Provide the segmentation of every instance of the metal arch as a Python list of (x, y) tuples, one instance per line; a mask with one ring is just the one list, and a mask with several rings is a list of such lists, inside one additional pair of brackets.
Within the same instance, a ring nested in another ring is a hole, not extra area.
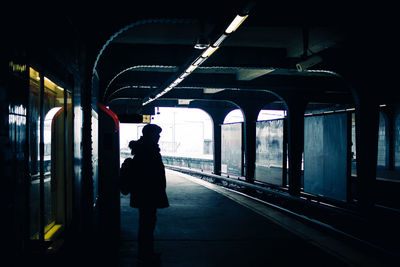
[(102, 55), (105, 50), (114, 39), (124, 32), (130, 29), (140, 25), (150, 24), (154, 23), (167, 24), (194, 24), (198, 22), (198, 20), (192, 19), (148, 19), (144, 20), (141, 20), (128, 25), (124, 27), (112, 35), (105, 43), (100, 50), (96, 57), (93, 67), (92, 71), (92, 75), (94, 75), (97, 71), (97, 66), (100, 59)]
[(194, 19), (147, 19), (145, 20), (141, 20), (128, 25), (124, 27), (112, 35), (106, 42), (100, 50), (96, 58), (93, 68), (93, 74), (96, 69), (100, 58), (103, 53), (109, 44), (117, 37), (122, 33), (134, 27), (141, 25), (149, 24), (154, 23), (162, 23), (160, 24), (166, 23), (177, 24), (181, 23), (192, 24), (199, 22), (198, 21)]
[(344, 84), (350, 91), (351, 92), (354, 99), (355, 104), (358, 105), (359, 105), (360, 101), (360, 98), (358, 93), (353, 86), (350, 85), (344, 77), (340, 74), (336, 72), (327, 70), (307, 70), (304, 72), (308, 73), (312, 73), (323, 74), (330, 76), (335, 77), (341, 80)]
[(117, 91), (112, 92), (106, 99), (106, 95), (109, 88), (114, 81), (120, 76), (125, 73), (129, 71), (133, 71), (141, 69), (150, 68), (155, 68), (161, 69), (159, 68), (170, 69), (176, 69), (177, 71), (178, 67), (177, 66), (173, 66), (157, 65), (137, 65), (125, 69), (121, 71), (112, 78), (108, 84), (104, 92), (103, 97), (103, 101), (106, 102), (110, 96), (116, 92)]
[[(222, 89), (232, 91), (244, 91), (255, 92), (272, 94), (284, 103), (287, 108), (287, 104), (286, 101), (283, 96), (282, 96), (276, 92), (266, 89), (245, 88), (219, 87), (217, 87), (217, 89)], [(201, 87), (191, 87), (184, 86), (180, 87), (176, 87), (176, 89), (186, 89), (201, 90), (205, 88)], [(228, 99), (223, 99), (217, 100), (213, 99), (213, 100), (218, 101), (227, 101), (233, 103), (237, 106), (239, 107), (239, 105), (232, 100)], [(137, 99), (135, 98), (131, 98), (127, 97), (129, 98), (116, 98), (110, 99), (109, 103), (116, 100), (125, 99)], [(126, 86), (118, 89), (115, 92), (131, 88), (135, 88), (130, 86)], [(207, 99), (195, 99), (205, 101), (209, 99)], [(165, 100), (170, 98), (163, 98)]]
[[(145, 87), (143, 86), (126, 86), (119, 88), (111, 93), (109, 97), (110, 97), (114, 94), (120, 91), (122, 91), (128, 89), (141, 89)], [(105, 100), (105, 103), (108, 103), (108, 99), (109, 99), (108, 97), (106, 102)], [(155, 88), (150, 86), (148, 87), (151, 87), (153, 89)], [(111, 102), (113, 99), (110, 100), (110, 101)]]
[[(237, 87), (235, 88), (229, 87), (231, 88), (225, 87), (217, 87), (214, 89), (221, 89), (233, 91), (242, 91), (261, 92), (268, 93), (272, 94), (284, 102), (286, 107), (287, 107), (286, 101), (283, 96), (282, 96), (278, 93), (270, 89), (264, 89), (246, 88), (242, 87), (242, 88)], [(177, 89), (196, 89), (200, 90), (204, 88), (202, 87), (193, 87), (184, 86), (180, 87), (174, 87)], [(209, 88), (211, 87), (206, 87)]]
[[(332, 71), (322, 70), (307, 70), (301, 75), (325, 76), (329, 77), (330, 76), (338, 78), (343, 82), (348, 89), (352, 92), (354, 99), (358, 99), (358, 95), (356, 91), (351, 87), (341, 75), (337, 73)], [(233, 91), (251, 91), (264, 92), (269, 93), (273, 95), (283, 102), (287, 110), (288, 108), (287, 102), (284, 96), (272, 89), (253, 88), (239, 87), (216, 87), (217, 89), (221, 89)], [(270, 69), (267, 67), (262, 68), (258, 67), (236, 67), (214, 66), (205, 66), (203, 67), (199, 67), (195, 71), (199, 73), (203, 72), (207, 72), (207, 70), (220, 70), (223, 72), (234, 72), (241, 69)], [(170, 69), (179, 68), (176, 66), (152, 65), (136, 65), (138, 66), (133, 66), (126, 69), (117, 74), (110, 82), (105, 92), (106, 93), (112, 82), (119, 76), (128, 71), (137, 70), (144, 68), (163, 68)], [(176, 89), (187, 89), (202, 90), (204, 87), (188, 86), (177, 86)], [(115, 93), (119, 91), (134, 87), (130, 86), (127, 86), (119, 88), (109, 95), (107, 99)]]
[[(161, 68), (178, 70), (180, 68), (177, 66), (155, 65), (136, 65), (125, 69), (121, 71), (112, 78), (108, 84), (104, 92), (103, 97), (103, 101), (106, 102), (108, 98), (109, 97), (116, 92), (117, 91), (115, 91), (109, 95), (106, 100), (106, 95), (109, 88), (114, 81), (120, 76), (125, 73), (129, 71), (134, 71), (147, 68), (156, 68), (160, 69)], [(228, 72), (236, 71), (242, 69), (250, 69), (248, 70), (257, 69), (271, 69), (271, 68), (249, 67), (236, 67), (214, 66), (209, 66), (203, 67), (199, 66), (195, 71), (201, 74), (202, 70), (206, 70), (204, 71), (216, 69), (221, 70)], [(122, 88), (118, 89), (119, 90)]]

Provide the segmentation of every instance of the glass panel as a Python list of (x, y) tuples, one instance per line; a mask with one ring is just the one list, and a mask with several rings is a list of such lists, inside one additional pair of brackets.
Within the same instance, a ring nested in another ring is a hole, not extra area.
[(30, 67), (29, 99), (29, 110), (28, 114), (29, 136), (29, 173), (31, 181), (30, 192), (30, 235), (31, 239), (39, 239), (40, 225), (40, 154), (39, 150), (40, 138), (40, 80), (39, 73)]
[(314, 116), (306, 117), (304, 121), (304, 130), (304, 191), (317, 195), (338, 200), (346, 201), (347, 195), (347, 114), (343, 113), (320, 116)]
[(256, 122), (256, 159), (255, 180), (261, 181), (277, 185), (282, 186), (283, 156), (283, 120), (273, 120), (269, 121)]
[(65, 133), (64, 128), (64, 89), (57, 85), (46, 77), (44, 83), (44, 101), (43, 105), (45, 117), (44, 120), (44, 203), (45, 208), (44, 213), (45, 234), (56, 223), (63, 223), (65, 211), (64, 198), (64, 137)]
[(227, 124), (221, 125), (221, 129), (222, 133), (221, 135), (222, 141), (221, 139), (222, 144), (221, 151), (221, 172), (231, 175), (240, 176), (242, 175), (242, 123), (236, 123), (234, 124)]
[(380, 113), (379, 116), (379, 122), (378, 141), (378, 149), (377, 162), (377, 166), (382, 167), (386, 167), (386, 126), (385, 119), (382, 113)]

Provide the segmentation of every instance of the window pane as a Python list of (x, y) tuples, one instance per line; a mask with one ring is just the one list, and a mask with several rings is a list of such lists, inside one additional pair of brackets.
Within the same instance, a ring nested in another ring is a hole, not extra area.
[(282, 187), (283, 157), (283, 126), (284, 122), (282, 118), (275, 120), (256, 122), (256, 157), (255, 180), (261, 181), (277, 185)]
[(231, 124), (225, 124), (221, 125), (221, 172), (229, 175), (240, 176), (242, 175), (242, 123), (235, 123)]
[(386, 129), (385, 120), (382, 114), (383, 113), (380, 113), (379, 118), (379, 123), (378, 142), (378, 149), (377, 162), (377, 166), (382, 167), (386, 167)]
[(44, 216), (45, 234), (56, 223), (62, 223), (64, 220), (65, 209), (64, 196), (64, 156), (65, 152), (64, 147), (64, 137), (65, 133), (64, 128), (64, 89), (57, 85), (46, 77), (44, 83), (44, 112), (45, 116), (44, 121), (44, 199), (45, 205)]

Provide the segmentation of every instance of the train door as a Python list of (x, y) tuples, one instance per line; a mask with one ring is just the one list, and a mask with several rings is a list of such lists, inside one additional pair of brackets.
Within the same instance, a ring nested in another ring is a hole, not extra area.
[(72, 168), (73, 146), (72, 123), (72, 94), (68, 91), (32, 68), (30, 68), (30, 81), (29, 86), (30, 90), (28, 119), (29, 123), (29, 174), (30, 178), (29, 199), (29, 234), (31, 240), (42, 241), (52, 241), (58, 236), (71, 220), (72, 200)]

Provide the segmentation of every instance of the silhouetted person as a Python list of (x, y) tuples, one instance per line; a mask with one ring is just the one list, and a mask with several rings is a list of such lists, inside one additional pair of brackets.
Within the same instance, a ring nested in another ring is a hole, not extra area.
[(143, 135), (139, 140), (130, 142), (129, 146), (135, 159), (135, 167), (134, 171), (136, 177), (130, 200), (130, 206), (139, 209), (138, 253), (139, 259), (147, 263), (159, 260), (154, 253), (154, 247), (153, 234), (156, 222), (156, 212), (157, 208), (167, 208), (169, 204), (165, 189), (166, 189), (166, 181), (164, 165), (163, 164), (158, 143), (162, 129), (158, 126), (154, 124), (146, 124), (142, 131)]

